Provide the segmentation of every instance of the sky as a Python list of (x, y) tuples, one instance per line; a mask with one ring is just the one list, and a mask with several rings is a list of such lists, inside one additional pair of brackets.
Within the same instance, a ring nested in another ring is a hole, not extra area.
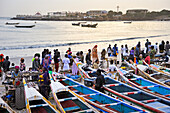
[(81, 12), (85, 12), (89, 10), (107, 10), (107, 11), (111, 10), (116, 11), (116, 7), (119, 6), (120, 8), (118, 9), (124, 13), (129, 9), (147, 9), (150, 11), (161, 11), (162, 9), (166, 9), (170, 10), (170, 0), (0, 0), (0, 17), (12, 17), (17, 15), (18, 14), (30, 14), (32, 15), (36, 13), (37, 12), (39, 12), (44, 15), (48, 13), (46, 12), (61, 11), (69, 11), (74, 12), (76, 11)]

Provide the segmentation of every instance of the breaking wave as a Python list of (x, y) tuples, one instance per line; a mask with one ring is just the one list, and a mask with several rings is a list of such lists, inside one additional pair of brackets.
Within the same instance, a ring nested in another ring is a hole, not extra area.
[(169, 36), (169, 34), (165, 35), (158, 35), (152, 36), (142, 37), (138, 37), (124, 38), (119, 39), (107, 40), (94, 41), (86, 42), (77, 42), (69, 43), (55, 44), (50, 44), (36, 45), (26, 45), (22, 46), (24, 45), (20, 46), (14, 46), (4, 47), (0, 47), (0, 50), (11, 50), (22, 49), (26, 49), (41, 48), (51, 47), (66, 46), (74, 45), (85, 44), (97, 43), (104, 42), (109, 42), (116, 41), (131, 40), (137, 39), (150, 38), (161, 37), (165, 36)]

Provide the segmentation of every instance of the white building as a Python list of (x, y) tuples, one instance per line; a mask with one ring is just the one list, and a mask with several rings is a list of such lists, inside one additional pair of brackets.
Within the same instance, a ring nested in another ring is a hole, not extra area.
[(67, 16), (67, 12), (48, 12), (48, 16), (55, 17), (63, 17)]
[(127, 9), (126, 14), (145, 14), (149, 11), (146, 9), (133, 9), (132, 10), (128, 10)]
[(106, 16), (107, 15), (107, 11), (105, 10), (91, 10), (86, 12), (88, 16)]

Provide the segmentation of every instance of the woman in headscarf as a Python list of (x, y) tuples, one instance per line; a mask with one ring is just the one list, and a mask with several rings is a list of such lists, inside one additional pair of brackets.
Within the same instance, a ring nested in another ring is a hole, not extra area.
[(92, 50), (92, 63), (93, 63), (97, 60), (98, 60), (97, 65), (99, 63), (97, 51), (97, 45), (95, 45)]

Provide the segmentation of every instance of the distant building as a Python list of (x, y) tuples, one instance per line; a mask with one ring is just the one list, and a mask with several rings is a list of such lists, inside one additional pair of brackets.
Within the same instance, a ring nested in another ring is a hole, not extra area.
[(67, 12), (48, 12), (48, 16), (51, 17), (63, 17), (67, 16)]
[(25, 18), (35, 19), (39, 19), (43, 17), (43, 15), (42, 15), (38, 12), (34, 15), (16, 15), (16, 18), (24, 19)]
[(107, 11), (105, 10), (91, 10), (86, 12), (88, 16), (106, 16), (107, 15)]
[(127, 10), (126, 12), (127, 16), (129, 14), (133, 15), (138, 14), (145, 14), (149, 11), (146, 9), (134, 9), (130, 10)]

